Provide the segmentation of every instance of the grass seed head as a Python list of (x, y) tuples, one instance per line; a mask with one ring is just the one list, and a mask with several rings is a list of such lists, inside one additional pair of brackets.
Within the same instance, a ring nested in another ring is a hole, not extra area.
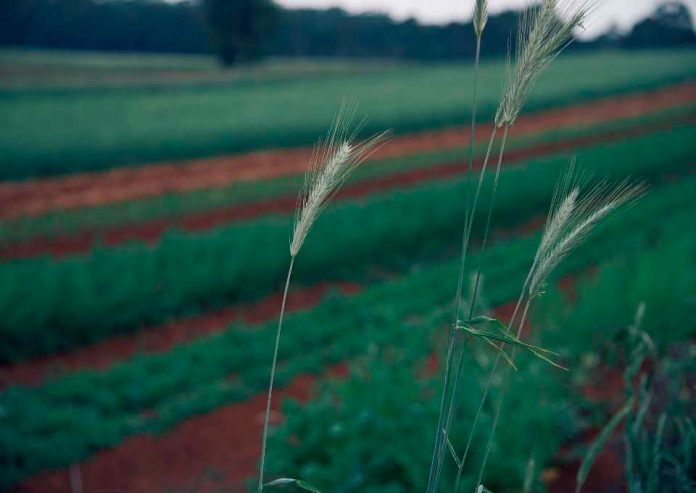
[(296, 256), (303, 244), (309, 231), (322, 210), (338, 191), (352, 171), (372, 154), (388, 137), (388, 132), (379, 133), (362, 142), (355, 143), (357, 135), (364, 126), (364, 120), (354, 125), (356, 107), (344, 104), (339, 110), (326, 137), (316, 145), (299, 199), (290, 248), (290, 256)]
[(573, 156), (567, 170), (559, 180), (554, 190), (551, 205), (544, 228), (543, 227), (542, 236), (535, 258), (535, 262), (538, 262), (539, 257), (553, 244), (564, 231), (577, 205), (578, 197), (580, 193), (580, 183), (583, 178), (575, 173), (576, 165), (576, 158)]
[(473, 24), (475, 35), (480, 38), (482, 34), (487, 23), (488, 17), (488, 0), (475, 0), (473, 15)]
[(535, 83), (538, 76), (573, 39), (575, 28), (581, 27), (594, 6), (593, 0), (542, 0), (541, 4), (522, 13), (518, 29), (514, 64), (509, 60), (502, 98), (496, 116), (497, 127), (514, 124)]
[(535, 265), (531, 274), (529, 288), (529, 296), (534, 297), (539, 295), (548, 276), (569, 253), (586, 239), (598, 223), (621, 208), (634, 202), (644, 193), (645, 189), (644, 185), (625, 181), (613, 186), (605, 181), (595, 186), (580, 199), (580, 188), (574, 187), (567, 196), (558, 202), (559, 206), (552, 210), (535, 257)]

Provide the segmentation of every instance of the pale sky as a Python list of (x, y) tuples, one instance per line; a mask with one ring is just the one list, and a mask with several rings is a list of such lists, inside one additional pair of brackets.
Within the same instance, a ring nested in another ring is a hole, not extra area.
[[(474, 0), (274, 0), (279, 4), (288, 7), (310, 7), (314, 8), (341, 7), (352, 13), (373, 12), (386, 13), (398, 20), (413, 17), (425, 23), (444, 23), (469, 19), (471, 15), (471, 6)], [(651, 13), (663, 0), (599, 0), (600, 5), (583, 37), (593, 37), (607, 30), (610, 25), (616, 24), (623, 30), (628, 30), (635, 22)], [(494, 12), (522, 7), (529, 4), (531, 0), (489, 0), (490, 10)], [(684, 0), (691, 10), (692, 16), (696, 17), (696, 0)]]

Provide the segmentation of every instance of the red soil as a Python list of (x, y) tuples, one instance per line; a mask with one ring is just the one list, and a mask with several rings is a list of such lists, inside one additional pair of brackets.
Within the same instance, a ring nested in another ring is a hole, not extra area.
[[(257, 463), (260, 452), (260, 439), (265, 395), (260, 394), (245, 402), (236, 403), (188, 420), (160, 436), (141, 435), (129, 438), (115, 448), (100, 453), (81, 465), (80, 470), (84, 492), (114, 491), (154, 493), (168, 491), (201, 493), (219, 491), (242, 493), (249, 491), (245, 486), (245, 481), (256, 473)], [(584, 491), (596, 493), (615, 493), (622, 482), (622, 466), (620, 449), (614, 447), (601, 454), (588, 478)], [(41, 473), (16, 487), (14, 493), (71, 492), (68, 469), (59, 471)], [(559, 467), (545, 469), (541, 476), (551, 493), (567, 493), (573, 491), (579, 461), (575, 460)], [(281, 419), (278, 410), (283, 399), (290, 397), (304, 402), (311, 397), (316, 378), (304, 375), (295, 379), (285, 388), (276, 392), (273, 417), (276, 423)], [(346, 374), (346, 366), (337, 366), (329, 372), (338, 377)]]
[[(166, 231), (174, 227), (187, 231), (200, 231), (231, 222), (274, 213), (286, 213), (296, 206), (295, 195), (269, 199), (171, 218), (163, 218), (135, 225), (121, 225), (105, 231), (86, 230), (73, 234), (48, 238), (33, 238), (29, 240), (0, 247), (0, 258), (27, 258), (46, 253), (58, 256), (88, 251), (97, 241), (104, 245), (111, 246), (130, 241), (141, 241), (154, 242)], [(394, 173), (348, 185), (339, 192), (337, 199), (351, 199), (390, 189), (412, 185), (427, 180), (448, 178), (466, 171), (467, 165), (463, 162), (454, 164), (443, 164)], [(509, 166), (524, 160), (557, 152), (568, 151), (605, 142), (610, 142), (664, 128), (672, 128), (676, 122), (653, 124), (594, 135), (567, 139), (507, 152), (504, 164)], [(696, 121), (692, 116), (677, 120), (682, 123)], [(483, 164), (480, 157), (474, 164), (477, 169)]]
[[(623, 455), (623, 447), (620, 439), (614, 439), (598, 456), (583, 488), (583, 492), (594, 493), (610, 493), (625, 492)], [(550, 480), (549, 485), (549, 493), (565, 493), (574, 491), (576, 483), (576, 477), (583, 457), (578, 455), (578, 449), (581, 445), (588, 446), (596, 437), (601, 429), (591, 429), (584, 432), (579, 437), (563, 447), (559, 454), (560, 466), (547, 469), (545, 472)], [(623, 396), (623, 375), (619, 372), (610, 369), (596, 372), (592, 380), (584, 386), (583, 392), (587, 398), (594, 402), (608, 404), (611, 408), (616, 409), (620, 407)], [(615, 437), (621, 432), (617, 430)]]
[[(39, 215), (52, 210), (83, 207), (155, 196), (161, 194), (227, 186), (235, 182), (262, 179), (304, 172), (310, 152), (307, 148), (256, 152), (168, 164), (158, 164), (61, 177), (0, 184), (0, 217), (7, 218), (25, 215)], [(696, 83), (690, 82), (652, 91), (609, 98), (527, 115), (520, 118), (515, 126), (517, 134), (531, 133), (571, 125), (587, 125), (599, 122), (631, 117), (688, 103), (696, 99)], [(444, 130), (423, 132), (393, 139), (379, 150), (375, 157), (381, 158), (401, 156), (430, 150), (456, 147), (467, 141), (468, 130), (463, 127)], [(482, 126), (479, 135), (485, 136), (490, 129)]]
[[(140, 492), (145, 493), (166, 492), (245, 492), (244, 481), (256, 472), (265, 404), (265, 394), (259, 394), (250, 400), (230, 405), (188, 420), (161, 436), (140, 435), (129, 438), (116, 447), (98, 454), (80, 466), (83, 492)], [(14, 493), (71, 493), (69, 470), (42, 473), (16, 487)], [(273, 415), (276, 424), (280, 418), (279, 409), (283, 399), (289, 397), (304, 401), (311, 396), (315, 380), (313, 376), (299, 376), (284, 388), (274, 392)], [(341, 376), (348, 372), (343, 364), (330, 369), (329, 374)]]
[[(260, 440), (265, 394), (258, 394), (250, 400), (226, 406), (209, 413), (189, 419), (160, 436), (141, 435), (128, 438), (116, 447), (99, 453), (79, 466), (84, 492), (109, 491), (139, 492), (194, 491), (201, 493), (218, 491), (246, 493), (245, 481), (256, 473), (257, 462), (260, 452)], [(63, 492), (70, 493), (70, 469), (40, 473), (17, 486), (13, 493)], [(289, 397), (304, 401), (311, 397), (316, 377), (304, 375), (295, 379), (286, 387), (276, 392), (274, 402), (274, 416), (276, 422), (281, 418), (278, 412), (281, 399)], [(496, 317), (506, 317), (512, 312), (513, 304), (506, 304), (495, 310)], [(341, 377), (347, 374), (347, 366), (340, 365), (329, 370), (329, 374)], [(598, 474), (593, 472), (593, 482)]]
[[(248, 304), (242, 304), (197, 316), (172, 321), (159, 326), (145, 329), (132, 333), (109, 338), (86, 347), (82, 347), (68, 353), (52, 355), (0, 367), (0, 389), (10, 385), (36, 385), (46, 378), (55, 378), (64, 373), (86, 369), (102, 369), (140, 353), (163, 352), (175, 346), (197, 338), (223, 330), (234, 321), (243, 320), (249, 323), (259, 323), (272, 319), (277, 316), (281, 301), (280, 292)], [(361, 287), (353, 283), (327, 284), (315, 285), (311, 288), (291, 290), (288, 297), (287, 310), (294, 311), (309, 308), (318, 304), (323, 296), (331, 289), (338, 289), (346, 293), (356, 293)]]
[[(244, 320), (249, 323), (258, 323), (274, 318), (281, 303), (281, 293), (276, 293), (261, 300), (242, 305), (235, 306), (192, 317), (173, 320), (160, 326), (142, 329), (133, 333), (111, 337), (90, 345), (81, 347), (67, 353), (55, 354), (6, 365), (0, 365), (0, 390), (10, 385), (20, 385), (31, 386), (40, 384), (45, 379), (58, 377), (65, 373), (85, 369), (102, 369), (140, 353), (163, 352), (174, 346), (221, 330), (236, 320)], [(343, 293), (354, 294), (362, 288), (354, 283), (342, 283), (318, 285), (308, 289), (289, 291), (288, 310), (307, 308), (317, 304), (328, 289), (340, 289)], [(492, 239), (500, 239), (510, 235), (511, 231), (517, 234), (527, 233), (539, 228), (543, 222), (543, 217), (537, 217), (511, 229), (501, 228), (492, 232)], [(510, 316), (505, 312), (498, 317)], [(499, 309), (505, 310), (507, 305)]]
[[(582, 491), (588, 493), (617, 493), (625, 491), (625, 483), (623, 471), (623, 449), (616, 443), (612, 443), (598, 455), (591, 471), (587, 478)], [(560, 467), (552, 467), (543, 471), (542, 478), (547, 484), (549, 493), (567, 493), (575, 491), (577, 472), (581, 463), (581, 459), (576, 459), (571, 462), (567, 463)], [(588, 444), (592, 442), (593, 436), (588, 436), (584, 443)]]
[[(58, 377), (63, 373), (84, 369), (102, 369), (140, 353), (162, 352), (178, 344), (222, 330), (236, 320), (244, 320), (249, 323), (258, 323), (275, 318), (281, 302), (281, 294), (278, 292), (261, 300), (231, 307), (188, 318), (174, 320), (157, 327), (145, 328), (129, 334), (114, 336), (90, 345), (81, 347), (67, 353), (50, 355), (7, 365), (0, 365), (0, 390), (10, 385), (36, 385), (45, 379)], [(296, 310), (310, 307), (318, 304), (322, 296), (330, 289), (338, 289), (347, 294), (353, 294), (361, 290), (361, 286), (355, 283), (343, 282), (332, 284), (322, 284), (302, 290), (290, 290), (288, 297), (288, 311)], [(501, 228), (494, 230), (492, 236), (494, 240), (527, 233), (537, 230), (543, 223), (543, 217), (539, 216), (512, 228)], [(496, 310), (497, 316), (503, 319), (508, 318), (512, 312), (513, 306), (504, 305)]]
[[(79, 467), (84, 491), (126, 491), (130, 492), (183, 491), (246, 491), (243, 480), (254, 474), (259, 453), (259, 442), (264, 396), (258, 395), (248, 401), (224, 407), (207, 414), (187, 420), (161, 436), (142, 435), (129, 438), (114, 448), (100, 453)], [(89, 348), (79, 357), (68, 355), (31, 363), (31, 368), (3, 368), (0, 372), (0, 385), (9, 381), (35, 383), (54, 367), (69, 369), (87, 367), (102, 368), (119, 359), (126, 358), (141, 350), (162, 351), (175, 344), (209, 333), (242, 316), (251, 322), (273, 317), (280, 301), (276, 296), (242, 309), (225, 310), (215, 314), (182, 322), (175, 322), (153, 330), (166, 332), (160, 340), (150, 329), (150, 334), (125, 336), (123, 342), (105, 341), (104, 346)], [(609, 485), (620, 484), (620, 455), (615, 449), (601, 455), (591, 474), (585, 491), (608, 493), (616, 489), (601, 489)], [(70, 491), (70, 471), (66, 470), (42, 473), (15, 487), (16, 492)], [(552, 493), (572, 491), (578, 461), (547, 470), (542, 474)], [(315, 378), (308, 376), (301, 376), (292, 381), (286, 388), (278, 391), (274, 407), (276, 420), (280, 419), (277, 406), (284, 396), (304, 400), (310, 397)], [(325, 288), (299, 293), (311, 301), (289, 300), (297, 308), (315, 303)], [(496, 316), (505, 317), (512, 309), (512, 305), (506, 304), (496, 310)], [(340, 376), (346, 373), (345, 365), (329, 371)], [(354, 285), (344, 285), (343, 290), (354, 291), (360, 288)], [(566, 280), (564, 289), (572, 288), (573, 282)], [(196, 325), (195, 334), (190, 325)]]
[[(84, 492), (117, 491), (131, 492), (194, 491), (198, 493), (218, 491), (246, 493), (245, 480), (255, 475), (260, 449), (260, 438), (266, 394), (259, 394), (250, 400), (225, 406), (210, 413), (187, 420), (161, 436), (140, 435), (128, 438), (115, 448), (99, 453), (79, 467)], [(70, 469), (60, 471), (44, 472), (24, 482), (14, 489), (14, 493), (62, 492), (71, 493)], [(274, 416), (276, 423), (280, 420), (279, 408), (282, 400), (287, 396), (304, 402), (311, 397), (317, 377), (304, 375), (296, 378), (286, 387), (274, 393)], [(339, 365), (329, 370), (328, 374), (341, 377), (347, 375), (347, 365)]]

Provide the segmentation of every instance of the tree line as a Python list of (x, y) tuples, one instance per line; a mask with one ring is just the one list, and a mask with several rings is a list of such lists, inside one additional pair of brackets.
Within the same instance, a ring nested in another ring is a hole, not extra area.
[[(453, 60), (472, 57), (474, 41), (470, 23), (452, 23), (440, 26), (424, 25), (412, 20), (398, 22), (383, 14), (351, 15), (342, 10), (282, 9), (268, 0), (191, 0), (180, 3), (166, 3), (159, 0), (14, 0), (0, 2), (0, 45), (26, 46), (47, 48), (176, 53), (202, 53), (217, 52), (224, 64), (244, 63), (264, 56), (307, 57), (389, 58), (424, 60)], [(613, 30), (595, 40), (575, 44), (574, 49), (609, 47), (630, 49), (681, 46), (696, 46), (696, 39), (689, 10), (680, 2), (668, 1), (659, 6), (654, 14), (640, 22), (626, 35)], [(501, 56), (509, 50), (508, 40), (516, 25), (519, 12), (505, 12), (490, 18), (482, 56)]]

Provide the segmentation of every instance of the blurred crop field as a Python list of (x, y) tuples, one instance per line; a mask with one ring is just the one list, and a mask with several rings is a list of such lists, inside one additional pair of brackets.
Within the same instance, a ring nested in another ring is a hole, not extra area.
[[(445, 339), (458, 277), (473, 69), (469, 64), (270, 59), (252, 67), (221, 70), (211, 57), (1, 49), (0, 66), (0, 492), (250, 492), (257, 469), (265, 398), (297, 195), (316, 140), (324, 134), (341, 102), (354, 101), (368, 118), (360, 136), (390, 128), (394, 135), (350, 179), (319, 219), (295, 265), (280, 356), (269, 449), (269, 474), (304, 478), (328, 492), (422, 492), (432, 454)], [(641, 326), (655, 343), (651, 361), (658, 384), (646, 421), (653, 427), (662, 411), (678, 418), (664, 433), (664, 450), (682, 447), (696, 416), (696, 174), (696, 50), (574, 52), (562, 55), (541, 77), (522, 116), (512, 128), (492, 215), (494, 227), (485, 261), (480, 304), (489, 314), (508, 315), (528, 270), (557, 181), (574, 155), (587, 181), (637, 179), (649, 185), (648, 193), (574, 252), (554, 276), (531, 317), (528, 339), (555, 351), (568, 372), (520, 357), (501, 427), (490, 452), (487, 487), (496, 493), (520, 493), (526, 476), (534, 480), (528, 492), (573, 492), (576, 472), (591, 440), (623, 403), (626, 354), (617, 341), (642, 307)], [(487, 346), (473, 341), (469, 370), (460, 380), (466, 396), (451, 433), (464, 441), (495, 353)], [(482, 62), (474, 165), (481, 166), (501, 90), (504, 61)], [(621, 437), (616, 436), (597, 459), (584, 492), (623, 493)], [(486, 437), (476, 436), (470, 456), (483, 455)], [(474, 484), (477, 463), (464, 471), (465, 484)], [(473, 230), (474, 260), (483, 227)], [(493, 403), (482, 410), (485, 424), (492, 421)], [(485, 172), (482, 186), (492, 186), (493, 171)]]

